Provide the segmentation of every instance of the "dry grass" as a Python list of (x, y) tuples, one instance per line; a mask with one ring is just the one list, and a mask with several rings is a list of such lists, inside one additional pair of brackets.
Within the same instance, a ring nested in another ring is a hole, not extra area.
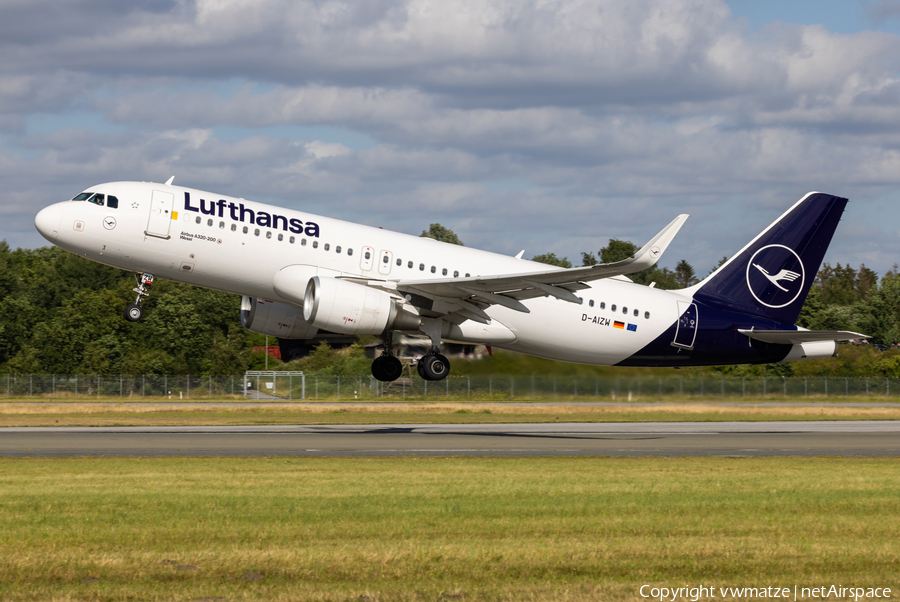
[(900, 407), (851, 407), (825, 403), (811, 406), (753, 406), (718, 403), (663, 403), (643, 405), (631, 404), (597, 406), (484, 403), (415, 403), (368, 404), (292, 403), (226, 407), (204, 404), (185, 406), (161, 404), (35, 403), (0, 403), (0, 426), (106, 426), (187, 425), (289, 424), (430, 423), (552, 422), (556, 420), (572, 422), (681, 421), (845, 420), (900, 420)]
[(705, 458), (398, 458), (354, 459), (175, 458), (169, 459), (126, 459), (0, 460), (0, 599), (5, 600), (361, 600), (439, 601), (444, 600), (637, 600), (640, 585), (779, 585), (836, 583), (898, 588), (900, 467), (895, 459)]

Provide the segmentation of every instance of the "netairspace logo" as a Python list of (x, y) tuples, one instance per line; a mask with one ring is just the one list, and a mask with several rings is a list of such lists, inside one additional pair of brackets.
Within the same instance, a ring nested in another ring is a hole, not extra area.
[(844, 600), (887, 599), (891, 598), (891, 589), (880, 587), (845, 587), (841, 585), (823, 585), (810, 587), (794, 585), (793, 587), (776, 586), (758, 587), (732, 587), (700, 586), (662, 587), (643, 585), (639, 592), (641, 597), (666, 602), (674, 602), (678, 600), (689, 600), (693, 602), (710, 599), (779, 599), (786, 600), (827, 599)]

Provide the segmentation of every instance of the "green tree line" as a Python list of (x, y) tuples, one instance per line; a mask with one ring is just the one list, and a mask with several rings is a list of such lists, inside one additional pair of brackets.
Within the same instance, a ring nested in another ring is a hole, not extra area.
[[(134, 299), (132, 274), (81, 258), (56, 247), (11, 250), (5, 241), (0, 242), (0, 371), (16, 373), (99, 374), (235, 374), (264, 367), (265, 354), (252, 352), (252, 347), (264, 345), (265, 338), (240, 326), (240, 297), (157, 279), (145, 304), (147, 317), (136, 324), (123, 319), (122, 309)], [(808, 329), (849, 330), (873, 335), (873, 342), (890, 347), (900, 338), (900, 275), (897, 266), (881, 277), (864, 265), (858, 267), (824, 264), (818, 274), (798, 323)], [(339, 352), (322, 343), (308, 356), (285, 367), (320, 374), (356, 374), (368, 372), (369, 363), (360, 344)], [(848, 352), (841, 367), (818, 368), (829, 373), (874, 373), (900, 377), (900, 353)], [(637, 283), (672, 289), (696, 283), (695, 269), (682, 259), (673, 270), (655, 267), (631, 276)], [(631, 256), (637, 248), (628, 241), (612, 240), (597, 253), (582, 253), (582, 264), (616, 261)], [(719, 370), (734, 373), (802, 374), (804, 361), (791, 364), (765, 367), (726, 367)], [(479, 373), (491, 369), (492, 358), (485, 358), (483, 366), (472, 362), (455, 362), (454, 374)], [(434, 224), (428, 234), (455, 244), (462, 244), (453, 232)], [(570, 267), (568, 260), (550, 253), (533, 258), (538, 261)], [(571, 366), (552, 362), (541, 363), (541, 371), (567, 373)], [(497, 362), (495, 369), (518, 372), (508, 358)], [(523, 358), (522, 369), (538, 369)], [(270, 359), (270, 367), (281, 367), (281, 363)]]

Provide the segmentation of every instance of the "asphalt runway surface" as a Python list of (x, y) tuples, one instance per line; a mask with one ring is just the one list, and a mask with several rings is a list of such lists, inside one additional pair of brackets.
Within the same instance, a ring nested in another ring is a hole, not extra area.
[(783, 421), (771, 422), (566, 423), (512, 424), (326, 425), (300, 426), (120, 427), (14, 427), (0, 429), (0, 457), (163, 456), (390, 456), (395, 455), (520, 456), (900, 456), (900, 421)]

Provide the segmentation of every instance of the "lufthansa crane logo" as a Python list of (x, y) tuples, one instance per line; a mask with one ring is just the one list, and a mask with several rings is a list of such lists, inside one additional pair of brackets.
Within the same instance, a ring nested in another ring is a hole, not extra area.
[(746, 270), (746, 279), (749, 290), (755, 299), (764, 306), (775, 309), (788, 306), (796, 300), (803, 289), (805, 280), (805, 272), (803, 264), (796, 252), (783, 245), (768, 245), (755, 252), (748, 263)]

